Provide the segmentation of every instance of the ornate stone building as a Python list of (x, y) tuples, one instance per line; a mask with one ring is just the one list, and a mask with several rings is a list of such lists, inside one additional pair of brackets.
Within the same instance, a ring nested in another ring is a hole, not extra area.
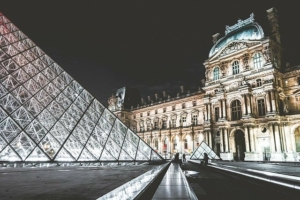
[[(205, 142), (218, 153), (223, 160), (231, 160), (260, 161), (264, 160), (277, 161), (299, 161), (300, 157), (300, 102), (300, 66), (291, 67), (283, 64), (281, 43), (277, 20), (277, 12), (275, 8), (267, 9), (267, 15), (270, 25), (270, 36), (265, 36), (262, 27), (255, 21), (253, 13), (247, 20), (240, 20), (232, 26), (226, 26), (225, 36), (218, 39), (219, 34), (212, 35), (214, 44), (204, 65), (206, 70), (204, 86), (194, 93), (190, 93), (182, 87), (180, 93), (174, 98), (170, 98), (164, 91), (161, 97), (156, 93), (154, 100), (148, 97), (147, 101), (141, 101), (137, 107), (115, 109), (115, 114), (132, 128), (143, 139), (161, 154), (167, 156), (176, 152), (183, 153), (191, 153), (201, 141)], [(111, 97), (110, 102), (117, 102), (119, 97)], [(110, 108), (114, 105), (110, 103)]]

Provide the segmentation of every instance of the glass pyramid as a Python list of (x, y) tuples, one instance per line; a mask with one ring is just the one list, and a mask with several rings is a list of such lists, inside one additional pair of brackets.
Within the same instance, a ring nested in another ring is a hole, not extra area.
[(0, 162), (7, 161), (49, 162), (53, 161), (66, 162), (102, 161), (113, 162), (131, 162), (163, 160), (157, 153), (117, 118), (47, 55), (0, 12)]
[(211, 159), (220, 159), (218, 155), (203, 141), (202, 141), (198, 147), (191, 156), (190, 159), (192, 160), (196, 160), (203, 159), (204, 157), (204, 153), (207, 153), (210, 160)]

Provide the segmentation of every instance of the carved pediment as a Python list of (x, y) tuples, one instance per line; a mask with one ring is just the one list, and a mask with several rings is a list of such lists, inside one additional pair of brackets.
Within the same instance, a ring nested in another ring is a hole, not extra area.
[(230, 43), (227, 46), (217, 54), (216, 58), (219, 58), (224, 56), (238, 51), (244, 49), (246, 49), (252, 46), (259, 44), (259, 42), (248, 42), (242, 41), (240, 42), (234, 41)]

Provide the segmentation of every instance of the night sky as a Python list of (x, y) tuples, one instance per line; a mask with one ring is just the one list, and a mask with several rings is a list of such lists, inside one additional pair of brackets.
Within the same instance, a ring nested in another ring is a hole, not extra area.
[(272, 7), (278, 8), (279, 27), (285, 58), (292, 65), (300, 64), (299, 52), (300, 40), (299, 26), (300, 14), (296, 1), (289, 0), (281, 1), (252, 0), (244, 1), (217, 0), (213, 1), (146, 1), (109, 1), (91, 0), (73, 1), (63, 0), (59, 1), (25, 0), (8, 0), (0, 3), (0, 11), (75, 79), (106, 106), (108, 98), (119, 88), (126, 86), (139, 88), (143, 97), (152, 96), (156, 93), (160, 93), (164, 90), (173, 97), (179, 90), (179, 86), (183, 85), (189, 88), (191, 92), (196, 90), (201, 85), (201, 81), (204, 77), (204, 69), (203, 64), (206, 59), (212, 46), (212, 35), (219, 32), (223, 38), (226, 24), (230, 26), (236, 23), (238, 19), (246, 19), (253, 12), (256, 20), (263, 28), (266, 36), (269, 28), (267, 19), (266, 10)]

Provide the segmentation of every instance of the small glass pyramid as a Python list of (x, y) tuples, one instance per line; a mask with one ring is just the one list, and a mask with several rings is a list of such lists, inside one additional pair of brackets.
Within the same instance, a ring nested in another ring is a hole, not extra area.
[(0, 12), (0, 161), (49, 162), (53, 161), (66, 162), (100, 161), (113, 162), (126, 162), (162, 160), (164, 159), (118, 119), (47, 55)]
[(191, 156), (190, 159), (192, 160), (196, 160), (203, 159), (204, 157), (204, 153), (208, 153), (207, 154), (210, 160), (211, 159), (220, 159), (218, 155), (203, 141), (202, 141), (198, 147)]

